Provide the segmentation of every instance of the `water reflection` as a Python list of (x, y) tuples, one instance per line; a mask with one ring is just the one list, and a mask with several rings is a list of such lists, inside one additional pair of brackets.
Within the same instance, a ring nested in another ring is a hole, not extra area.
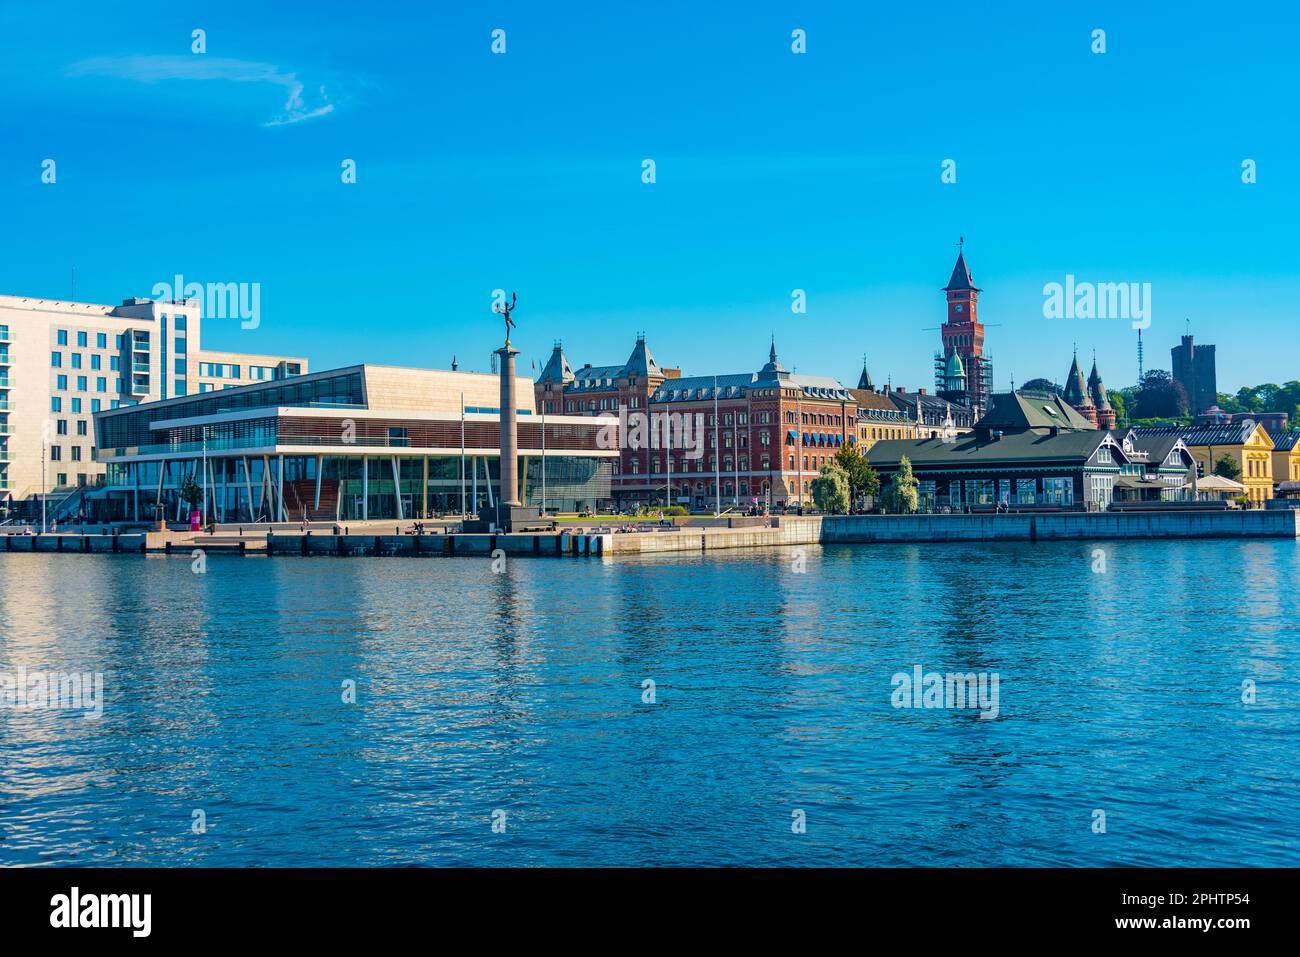
[[(1286, 590), (1300, 569), (1300, 546), (1289, 542), (1149, 542), (845, 547), (604, 561), (509, 558), (494, 572), (491, 559), (208, 559), (208, 574), (194, 575), (188, 558), (0, 554), (0, 665), (104, 671), (107, 710), (97, 723), (69, 713), (0, 710), (0, 863), (291, 864), (1290, 864), (1296, 849), (1296, 629)], [(890, 676), (913, 667), (1000, 675), (1000, 717), (982, 721), (974, 710), (894, 709)], [(1089, 831), (1090, 813), (1102, 806), (1116, 825), (1102, 840)], [(1258, 683), (1258, 704), (1241, 703), (1242, 678)], [(491, 832), (493, 810), (508, 813), (506, 835)], [(807, 814), (807, 833), (791, 832), (792, 811)], [(208, 832), (192, 833), (194, 810), (205, 811)], [(1095, 549), (1105, 549), (1105, 572), (1095, 572)]]

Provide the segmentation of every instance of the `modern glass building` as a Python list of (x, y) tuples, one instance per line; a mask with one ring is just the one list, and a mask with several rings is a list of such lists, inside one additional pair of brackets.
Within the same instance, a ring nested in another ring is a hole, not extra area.
[(203, 348), (203, 332), (222, 320), (205, 320), (199, 299), (157, 300), (133, 297), (113, 305), (0, 295), (0, 518), (11, 512), (33, 518), (47, 512), (51, 521), (77, 514), (86, 496), (99, 486), (105, 472), (95, 451), (92, 417), (101, 411), (218, 390), (256, 375), (281, 380), (309, 370), (306, 358), (211, 351)]
[[(106, 483), (90, 501), (95, 518), (109, 520), (181, 519), (189, 509), (186, 492), (196, 486), (208, 517), (223, 522), (403, 520), (475, 512), (481, 504), (494, 504), (499, 491), (499, 378), (483, 374), (361, 365), (103, 412), (95, 417), (97, 459), (106, 466)], [(607, 504), (617, 450), (597, 447), (601, 423), (585, 416), (536, 416), (528, 381), (522, 380), (517, 394), (528, 404), (518, 410), (520, 490), (525, 503), (565, 511)]]

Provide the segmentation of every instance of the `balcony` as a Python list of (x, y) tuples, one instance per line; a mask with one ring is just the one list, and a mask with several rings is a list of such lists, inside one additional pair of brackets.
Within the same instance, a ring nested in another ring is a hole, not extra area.
[(14, 426), (7, 424), (0, 424), (0, 435), (6, 436), (15, 434)]
[(0, 401), (0, 413), (2, 413), (14, 411), (15, 407), (14, 403), (7, 400)]
[(0, 388), (10, 388), (10, 381), (8, 377), (0, 377)]

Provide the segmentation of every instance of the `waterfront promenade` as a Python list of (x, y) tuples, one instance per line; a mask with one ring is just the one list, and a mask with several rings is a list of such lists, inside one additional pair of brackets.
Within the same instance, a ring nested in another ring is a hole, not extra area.
[(43, 535), (6, 535), (0, 538), (0, 552), (141, 553), (189, 555), (194, 551), (267, 556), (299, 555), (447, 557), (493, 555), (610, 557), (827, 544), (1082, 541), (1095, 540), (1300, 538), (1300, 509), (1256, 510), (1000, 514), (812, 516), (777, 516), (764, 520), (685, 518), (672, 523), (623, 523), (595, 519), (581, 523), (561, 522), (554, 531), (513, 534), (468, 534), (457, 532), (455, 523), (426, 523), (423, 534), (414, 534), (410, 525), (390, 522), (351, 523), (306, 529), (298, 525), (262, 526), (219, 526), (215, 533), (183, 531), (132, 531), (106, 535), (101, 527)]

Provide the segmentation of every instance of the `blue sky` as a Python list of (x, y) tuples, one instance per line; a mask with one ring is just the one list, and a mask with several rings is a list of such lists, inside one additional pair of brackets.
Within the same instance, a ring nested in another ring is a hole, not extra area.
[[(519, 291), (517, 346), (539, 364), (560, 337), (573, 364), (622, 362), (641, 330), (660, 361), (696, 375), (758, 368), (774, 333), (785, 365), (855, 382), (864, 352), (876, 381), (928, 387), (957, 236), (965, 235), (1000, 390), (1038, 375), (1063, 380), (1075, 342), (1114, 388), (1136, 379), (1135, 334), (1126, 320), (1044, 319), (1042, 286), (1072, 273), (1081, 280), (1152, 283), (1147, 367), (1169, 367), (1169, 349), (1186, 329), (1218, 347), (1220, 389), (1300, 377), (1296, 300), (1300, 166), (1294, 96), (1300, 69), (1293, 47), (1300, 16), (1286, 5), (1075, 3), (872, 5), (856, 3), (430, 4), (414, 10), (319, 1), (312, 4), (6, 3), (0, 16), (0, 200), (4, 213), (0, 292), (66, 298), (74, 264), (79, 300), (116, 302), (181, 273), (190, 281), (261, 283), (261, 327), (209, 321), (204, 343), (213, 348), (307, 354), (318, 370), (357, 361), (485, 369), (501, 328), (490, 307), (493, 288)], [(807, 290), (808, 314), (790, 312), (792, 289)], [(792, 29), (807, 30), (807, 54), (790, 53)], [(506, 29), (507, 53), (490, 53), (492, 29)], [(44, 158), (56, 159), (57, 184), (39, 182)], [(207, 53), (190, 53), (193, 29), (206, 30)], [(1258, 183), (1240, 182), (1245, 158), (1257, 161)], [(340, 164), (355, 159), (357, 183), (340, 183)], [(939, 181), (944, 159), (957, 161), (957, 183)], [(1106, 30), (1106, 54), (1091, 53), (1091, 31)], [(644, 158), (656, 160), (657, 183), (640, 182)]]

